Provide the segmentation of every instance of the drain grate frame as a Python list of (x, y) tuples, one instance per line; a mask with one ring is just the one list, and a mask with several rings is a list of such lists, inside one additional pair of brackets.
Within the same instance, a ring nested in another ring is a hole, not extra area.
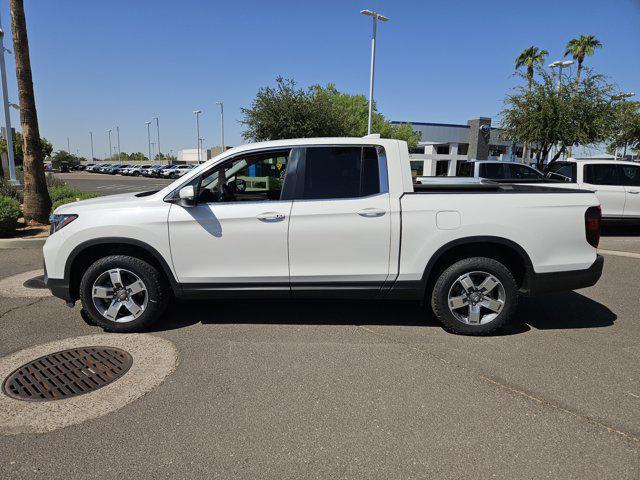
[(39, 357), (19, 367), (6, 377), (2, 385), (3, 392), (8, 396), (15, 399), (34, 402), (50, 401), (69, 398), (89, 393), (110, 384), (127, 373), (133, 363), (133, 358), (127, 351), (118, 348), (103, 346), (89, 346), (63, 350)]

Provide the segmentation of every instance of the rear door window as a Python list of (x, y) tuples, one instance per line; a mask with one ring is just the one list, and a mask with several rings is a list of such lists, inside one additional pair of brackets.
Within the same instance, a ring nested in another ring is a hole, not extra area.
[(507, 178), (505, 170), (505, 164), (496, 162), (494, 163), (484, 163), (480, 164), (479, 169), (479, 175), (481, 178), (494, 179), (502, 179)]
[(575, 165), (576, 164), (560, 162), (555, 162), (548, 168), (547, 173), (547, 178), (573, 183), (576, 182)]
[(614, 164), (590, 164), (584, 166), (584, 182), (595, 185), (607, 185), (618, 186), (623, 185), (618, 166)]
[(538, 180), (544, 178), (542, 174), (531, 168), (527, 166), (519, 164), (509, 164), (505, 165), (508, 171), (508, 178), (514, 179), (533, 180)]
[(305, 199), (324, 199), (355, 198), (377, 194), (387, 189), (383, 186), (386, 176), (381, 183), (379, 153), (383, 150), (374, 147), (331, 146), (333, 147), (310, 147), (306, 149), (303, 173), (304, 179), (303, 190), (301, 196)]

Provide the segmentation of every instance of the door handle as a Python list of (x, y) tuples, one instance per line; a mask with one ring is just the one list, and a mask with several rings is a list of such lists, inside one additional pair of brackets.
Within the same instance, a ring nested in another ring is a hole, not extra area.
[(630, 191), (627, 193), (634, 194), (640, 194), (640, 191)]
[(267, 222), (271, 222), (280, 221), (284, 219), (285, 215), (280, 213), (274, 212), (265, 212), (256, 216), (256, 218), (262, 221)]
[(374, 217), (379, 217), (385, 215), (386, 211), (382, 209), (374, 208), (366, 208), (356, 212), (359, 216), (371, 218)]

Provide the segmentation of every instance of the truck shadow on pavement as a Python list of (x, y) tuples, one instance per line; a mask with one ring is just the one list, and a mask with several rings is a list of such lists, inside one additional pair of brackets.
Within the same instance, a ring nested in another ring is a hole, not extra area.
[[(389, 301), (326, 300), (251, 300), (244, 299), (233, 301), (174, 301), (162, 318), (150, 331), (162, 331), (183, 328), (199, 323), (204, 325), (223, 324), (359, 325), (389, 325), (417, 327), (441, 327), (429, 309), (414, 303)], [(525, 333), (531, 329), (556, 329), (599, 328), (611, 326), (618, 317), (605, 306), (575, 291), (532, 298), (523, 298), (512, 322), (494, 334), (500, 336)]]

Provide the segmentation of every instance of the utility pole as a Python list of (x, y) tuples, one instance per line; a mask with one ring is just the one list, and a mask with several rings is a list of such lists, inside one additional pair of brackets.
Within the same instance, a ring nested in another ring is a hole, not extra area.
[(370, 73), (369, 105), (368, 112), (368, 134), (371, 134), (372, 126), (372, 110), (374, 86), (375, 60), (376, 39), (377, 29), (377, 20), (385, 22), (389, 20), (389, 18), (376, 12), (368, 10), (363, 10), (359, 13), (372, 17), (372, 24), (373, 28), (372, 33), (371, 54)]
[(93, 162), (94, 156), (94, 155), (93, 136), (91, 131), (89, 131), (90, 137), (91, 153), (91, 157), (90, 162)]
[(152, 163), (153, 160), (151, 156), (151, 147), (150, 132), (150, 128), (151, 122), (149, 121), (150, 122), (146, 122), (147, 127), (148, 139), (148, 147), (149, 161), (151, 161)]
[(220, 104), (221, 125), (221, 148), (222, 154), (225, 150), (224, 131), (224, 117), (223, 102), (216, 102), (219, 106)]
[(70, 155), (71, 154), (70, 147), (70, 143), (68, 135), (67, 138), (67, 151)]
[(12, 52), (4, 47), (4, 32), (0, 26), (0, 70), (3, 95), (3, 100), (5, 120), (7, 151), (9, 170), (9, 183), (13, 185), (20, 185), (16, 177), (15, 168), (13, 133), (11, 122), (8, 95), (6, 71), (4, 52), (12, 53)]
[(160, 140), (159, 125), (159, 119), (158, 117), (154, 117), (155, 121), (156, 119), (157, 137), (158, 155), (161, 156)]

